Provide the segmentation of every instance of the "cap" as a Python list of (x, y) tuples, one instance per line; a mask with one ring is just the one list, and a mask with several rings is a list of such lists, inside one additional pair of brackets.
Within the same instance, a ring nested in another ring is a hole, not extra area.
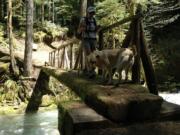
[(91, 6), (87, 8), (87, 12), (92, 13), (90, 12), (95, 12), (95, 7)]

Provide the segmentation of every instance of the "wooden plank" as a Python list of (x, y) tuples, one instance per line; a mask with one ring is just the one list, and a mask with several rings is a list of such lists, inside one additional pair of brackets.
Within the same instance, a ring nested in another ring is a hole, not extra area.
[(58, 120), (58, 127), (61, 134), (62, 135), (74, 135), (85, 130), (94, 129), (99, 129), (104, 128), (115, 127), (116, 125), (117, 124), (113, 123), (102, 116), (86, 105), (81, 101), (71, 101), (69, 102), (63, 102), (58, 103), (58, 109), (59, 113)]
[(78, 69), (78, 67), (80, 64), (81, 53), (82, 45), (80, 48), (79, 46), (78, 55), (76, 59), (74, 69)]
[(180, 120), (180, 105), (178, 105), (165, 101), (162, 103), (162, 108), (160, 112), (160, 114), (158, 118), (160, 120)]
[(65, 47), (69, 46), (74, 43), (78, 43), (80, 41), (78, 39), (74, 38), (72, 39), (67, 42), (63, 44), (58, 48), (56, 49), (63, 49)]
[(130, 125), (123, 126), (116, 128), (112, 128), (92, 130), (85, 130), (75, 135), (179, 135), (180, 133), (180, 121), (172, 121), (160, 122), (156, 121), (158, 122), (151, 122), (141, 123), (137, 123)]
[(77, 94), (78, 94), (85, 103), (91, 106), (98, 112), (104, 116), (116, 122), (134, 120), (144, 120), (156, 117), (159, 113), (162, 101), (162, 98), (158, 96), (148, 93), (147, 89), (139, 85), (131, 84), (133, 85), (122, 85), (119, 87), (115, 88), (112, 86), (105, 86), (96, 84), (101, 80), (94, 79), (94, 81), (90, 80), (86, 80), (86, 79), (82, 77), (77, 75), (77, 72), (72, 72), (74, 71), (69, 72), (62, 70), (54, 68), (47, 67), (43, 67), (42, 69), (47, 75), (52, 76), (53, 76), (63, 83), (71, 89)]

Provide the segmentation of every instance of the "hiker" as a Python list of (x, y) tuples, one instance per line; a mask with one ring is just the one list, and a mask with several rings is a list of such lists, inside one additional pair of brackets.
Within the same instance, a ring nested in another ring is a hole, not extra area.
[(80, 23), (78, 29), (78, 33), (81, 34), (82, 46), (85, 52), (86, 65), (86, 69), (85, 67), (84, 71), (90, 73), (90, 77), (92, 77), (96, 74), (95, 73), (94, 71), (88, 71), (88, 69), (87, 56), (96, 49), (97, 45), (97, 38), (96, 40), (97, 33), (99, 30), (99, 26), (97, 26), (96, 21), (94, 17), (95, 13), (95, 7), (91, 6), (87, 8), (87, 13), (86, 17), (82, 17), (82, 20), (81, 18)]

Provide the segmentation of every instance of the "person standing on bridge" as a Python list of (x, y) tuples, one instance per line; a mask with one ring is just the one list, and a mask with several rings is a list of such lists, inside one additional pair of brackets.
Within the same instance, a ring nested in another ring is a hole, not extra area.
[(97, 25), (95, 17), (94, 18), (95, 12), (95, 7), (91, 6), (87, 8), (87, 12), (86, 17), (82, 17), (82, 19), (80, 21), (78, 29), (78, 34), (81, 34), (82, 46), (85, 52), (86, 66), (86, 67), (83, 71), (91, 78), (93, 78), (95, 76), (95, 72), (94, 70), (92, 71), (88, 71), (88, 69), (87, 56), (96, 49), (97, 45), (97, 33), (100, 29), (99, 25), (98, 27)]

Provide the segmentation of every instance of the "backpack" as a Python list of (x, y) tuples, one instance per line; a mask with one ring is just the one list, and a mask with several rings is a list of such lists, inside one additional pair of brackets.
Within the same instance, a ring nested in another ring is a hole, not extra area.
[[(91, 23), (89, 22), (87, 17), (82, 17), (85, 18), (86, 26), (86, 30), (85, 30), (88, 34), (88, 27), (87, 26)], [(82, 33), (80, 33), (76, 32), (76, 35), (75, 35), (77, 39), (82, 39)], [(97, 24), (95, 18), (93, 16), (93, 22), (96, 28)]]

